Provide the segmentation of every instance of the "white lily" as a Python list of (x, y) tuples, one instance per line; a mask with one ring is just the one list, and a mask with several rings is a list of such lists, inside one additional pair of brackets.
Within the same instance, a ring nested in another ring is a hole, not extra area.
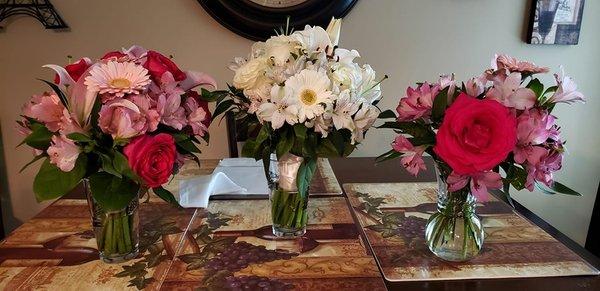
[(340, 36), (342, 20), (332, 17), (332, 18), (326, 30), (333, 45), (336, 46), (338, 45)]

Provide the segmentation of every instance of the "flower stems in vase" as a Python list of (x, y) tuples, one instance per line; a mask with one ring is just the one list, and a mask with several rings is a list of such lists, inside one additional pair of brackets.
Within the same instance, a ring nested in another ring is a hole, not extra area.
[(134, 250), (132, 228), (134, 216), (128, 215), (124, 210), (122, 211), (107, 213), (102, 224), (102, 229), (97, 238), (99, 251), (105, 256), (109, 257), (115, 254), (125, 254), (130, 253)]
[(291, 192), (279, 188), (272, 191), (271, 198), (271, 210), (273, 222), (273, 229), (298, 230), (302, 230), (307, 225), (307, 213), (308, 193)]

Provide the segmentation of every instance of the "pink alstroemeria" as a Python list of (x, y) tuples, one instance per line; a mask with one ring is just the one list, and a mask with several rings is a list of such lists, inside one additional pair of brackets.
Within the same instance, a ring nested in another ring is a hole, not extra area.
[(532, 108), (522, 113), (517, 119), (517, 145), (514, 151), (514, 158), (517, 163), (523, 163), (532, 153), (532, 146), (539, 145), (546, 142), (550, 138), (558, 141), (559, 137), (559, 133), (555, 123), (556, 118), (548, 113), (547, 110), (536, 108)]
[(560, 66), (561, 74), (554, 74), (557, 84), (558, 88), (554, 94), (546, 102), (553, 103), (561, 103), (559, 102), (570, 104), (577, 102), (585, 102), (585, 98), (581, 92), (577, 91), (577, 86), (575, 82), (570, 77), (565, 75), (563, 66)]
[(194, 88), (198, 86), (211, 86), (213, 89), (218, 87), (215, 79), (209, 75), (201, 72), (185, 71), (186, 77), (179, 85), (182, 90), (187, 91)]
[(511, 107), (516, 109), (523, 110), (528, 109), (534, 106), (537, 98), (534, 92), (530, 88), (521, 88), (521, 73), (514, 72), (507, 75), (497, 71), (492, 77), (494, 85), (486, 94), (486, 98), (495, 100), (507, 107)]
[(452, 192), (457, 191), (465, 187), (470, 181), (470, 189), (472, 194), (476, 197), (477, 201), (484, 202), (488, 200), (488, 189), (500, 189), (503, 185), (500, 174), (492, 171), (482, 172), (467, 175), (461, 175), (453, 172), (447, 177), (448, 190)]
[(442, 90), (448, 87), (447, 97), (448, 95), (448, 103), (450, 103), (453, 101), (453, 97), (456, 90), (456, 85), (454, 73), (449, 75), (441, 75), (437, 83), (441, 91)]
[(66, 172), (70, 172), (74, 167), (79, 154), (81, 150), (73, 141), (62, 135), (56, 136), (52, 136), (51, 144), (47, 151), (50, 159), (50, 163), (55, 164), (61, 171)]
[(399, 115), (398, 120), (401, 121), (411, 121), (420, 118), (428, 118), (430, 115), (434, 99), (440, 90), (440, 85), (431, 85), (426, 82), (415, 89), (411, 88), (412, 87), (407, 88), (406, 96), (401, 99), (400, 103), (396, 109)]
[(156, 102), (146, 95), (135, 95), (127, 98), (132, 102), (139, 108), (141, 114), (145, 115), (147, 126), (146, 132), (152, 132), (156, 130), (158, 125), (160, 121), (160, 115), (156, 108)]
[(491, 67), (495, 70), (506, 69), (512, 72), (517, 72), (527, 74), (545, 73), (549, 72), (549, 68), (536, 66), (534, 63), (526, 61), (520, 61), (513, 57), (506, 55), (502, 54), (500, 55), (496, 54), (492, 60)]
[(61, 121), (65, 108), (57, 95), (53, 93), (45, 93), (42, 95), (34, 95), (24, 106), (22, 110), (23, 111), (23, 115), (37, 120), (45, 124), (49, 131), (55, 132), (59, 130)]
[(425, 146), (413, 146), (407, 138), (402, 135), (398, 135), (392, 144), (392, 148), (396, 151), (403, 154), (401, 159), (401, 163), (405, 168), (408, 172), (415, 176), (422, 170), (427, 170), (422, 156), (426, 148)]
[(474, 77), (468, 80), (465, 84), (466, 93), (471, 96), (473, 97), (477, 97), (483, 93), (484, 93), (488, 79), (487, 81), (487, 76), (485, 73), (477, 77)]
[(541, 182), (548, 186), (552, 186), (553, 182), (553, 173), (561, 169), (562, 167), (562, 153), (556, 150), (549, 150), (545, 148), (536, 146), (532, 148), (531, 154), (528, 158), (526, 168), (528, 174), (525, 187), (530, 191), (533, 191), (536, 181)]
[(184, 107), (188, 115), (188, 123), (191, 127), (194, 135), (200, 136), (204, 136), (207, 131), (208, 133), (208, 127), (210, 123), (210, 118), (211, 118), (207, 103), (201, 104), (193, 97), (188, 97), (185, 102)]

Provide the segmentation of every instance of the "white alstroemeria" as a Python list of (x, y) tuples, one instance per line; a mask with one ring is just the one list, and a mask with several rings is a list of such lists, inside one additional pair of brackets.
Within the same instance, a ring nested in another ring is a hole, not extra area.
[(326, 30), (333, 45), (336, 46), (339, 44), (339, 40), (340, 36), (342, 21), (341, 19), (337, 19), (333, 17), (332, 18)]
[(316, 118), (310, 122), (305, 123), (306, 126), (310, 128), (314, 128), (314, 132), (320, 133), (323, 138), (326, 138), (332, 125), (332, 119), (330, 115), (326, 111), (323, 115)]
[(332, 49), (333, 45), (330, 39), (328, 34), (322, 27), (316, 26), (312, 26), (306, 25), (304, 30), (294, 32), (291, 36), (297, 40), (301, 44), (303, 49), (306, 53), (310, 55), (316, 52), (326, 52)]
[(361, 108), (359, 109), (354, 118), (354, 125), (355, 127), (352, 133), (351, 143), (353, 144), (357, 142), (361, 142), (364, 138), (364, 134), (367, 129), (371, 127), (378, 117), (379, 115), (379, 110), (375, 106), (368, 104), (363, 103)]
[(352, 131), (355, 127), (352, 117), (358, 110), (360, 106), (360, 103), (353, 102), (349, 90), (345, 90), (340, 93), (335, 105), (332, 114), (331, 114), (334, 127), (339, 130), (344, 128), (348, 129)]
[(325, 109), (330, 107), (333, 103), (334, 97), (329, 89), (331, 83), (325, 72), (321, 71), (314, 71), (305, 69), (299, 73), (289, 78), (285, 83), (286, 99), (289, 99), (291, 104), (296, 104), (298, 108), (298, 120), (301, 123), (321, 115), (325, 112)]
[(265, 43), (265, 56), (271, 60), (272, 60), (275, 66), (283, 66), (290, 58), (292, 53), (297, 52), (301, 44), (294, 38), (290, 36), (284, 35), (280, 35), (269, 38)]
[(376, 73), (369, 64), (364, 64), (361, 71), (362, 75), (362, 82), (357, 89), (357, 96), (365, 100), (370, 104), (382, 98), (381, 88), (380, 84), (382, 80), (376, 80)]
[(286, 122), (291, 125), (298, 123), (298, 108), (295, 104), (291, 103), (289, 99), (283, 97), (284, 93), (284, 88), (278, 85), (274, 85), (271, 91), (271, 102), (262, 103), (256, 112), (258, 119), (270, 122), (273, 129), (281, 128), (284, 124)]
[(577, 86), (575, 82), (570, 77), (565, 75), (564, 68), (560, 65), (561, 74), (554, 74), (557, 84), (558, 88), (554, 94), (546, 101), (552, 103), (557, 103), (561, 102), (564, 103), (571, 104), (578, 101), (585, 102), (585, 98), (583, 94), (577, 90)]
[(253, 88), (256, 84), (260, 76), (264, 75), (264, 72), (267, 66), (266, 58), (262, 57), (260, 58), (255, 58), (250, 60), (246, 63), (236, 70), (233, 80), (233, 84), (236, 88), (241, 89), (248, 89)]
[(334, 55), (334, 60), (339, 63), (348, 64), (354, 63), (354, 59), (360, 57), (360, 55), (358, 51), (354, 50), (349, 50), (341, 48), (339, 48), (335, 50)]

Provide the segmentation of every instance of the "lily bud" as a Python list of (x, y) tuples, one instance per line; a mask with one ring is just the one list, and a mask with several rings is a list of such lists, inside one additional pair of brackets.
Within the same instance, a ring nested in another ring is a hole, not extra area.
[(333, 45), (336, 46), (338, 45), (339, 41), (340, 34), (342, 21), (341, 19), (337, 19), (332, 17), (332, 18), (326, 30), (328, 34)]

